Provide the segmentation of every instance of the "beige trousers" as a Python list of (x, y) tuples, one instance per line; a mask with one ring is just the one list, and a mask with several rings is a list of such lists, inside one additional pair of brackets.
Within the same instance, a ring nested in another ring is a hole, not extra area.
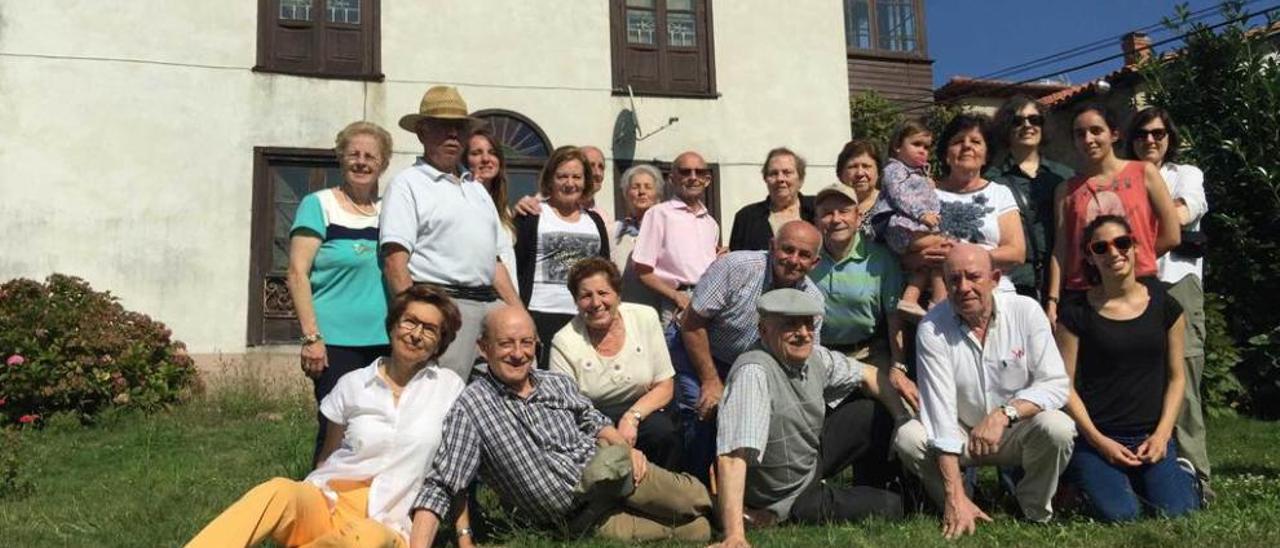
[[(1061, 410), (1047, 410), (1015, 424), (1007, 430), (996, 455), (974, 458), (969, 455), (967, 445), (959, 463), (963, 467), (978, 465), (1020, 466), (1026, 474), (1016, 486), (1014, 494), (1026, 518), (1035, 522), (1047, 522), (1052, 516), (1052, 499), (1056, 491), (1059, 478), (1070, 460), (1076, 432), (1074, 422)], [(912, 420), (899, 428), (894, 443), (895, 449), (907, 470), (921, 479), (932, 500), (942, 509), (945, 501), (943, 480), (937, 463), (936, 452), (930, 449), (924, 426), (919, 420)]]
[(641, 541), (674, 539), (704, 542), (710, 540), (711, 528), (707, 517), (711, 508), (710, 496), (705, 486), (691, 475), (669, 471), (650, 463), (640, 484), (634, 484), (630, 458), (631, 448), (624, 446), (606, 446), (599, 449), (585, 468), (578, 489), (579, 495), (589, 502), (569, 526), (571, 530), (583, 531), (587, 527), (594, 527), (598, 536), (623, 541)]

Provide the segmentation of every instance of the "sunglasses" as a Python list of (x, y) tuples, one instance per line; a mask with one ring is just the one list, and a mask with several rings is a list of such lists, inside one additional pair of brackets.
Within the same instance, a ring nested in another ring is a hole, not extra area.
[(1121, 235), (1109, 241), (1105, 240), (1100, 240), (1089, 243), (1088, 248), (1091, 253), (1095, 255), (1106, 255), (1111, 247), (1122, 254), (1126, 253), (1133, 247), (1134, 242), (1132, 237), (1128, 235)]
[(1135, 130), (1133, 133), (1133, 139), (1143, 141), (1147, 140), (1148, 136), (1152, 137), (1156, 141), (1162, 141), (1167, 137), (1168, 131), (1162, 128), (1152, 129), (1153, 130), (1141, 129)]
[(710, 168), (676, 168), (675, 171), (678, 175), (687, 177), (690, 176), (695, 176), (699, 178), (706, 178), (711, 176), (712, 172)]
[(1033, 114), (1031, 115), (1016, 115), (1011, 118), (1014, 127), (1019, 127), (1028, 122), (1031, 126), (1038, 127), (1043, 127), (1045, 120), (1044, 116), (1039, 114)]

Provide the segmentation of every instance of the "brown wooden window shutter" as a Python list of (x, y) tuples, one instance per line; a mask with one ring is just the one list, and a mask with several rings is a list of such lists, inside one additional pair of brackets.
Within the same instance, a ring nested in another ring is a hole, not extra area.
[(711, 34), (710, 0), (613, 0), (611, 4), (611, 22), (613, 53), (613, 86), (618, 93), (625, 93), (629, 85), (636, 94), (687, 96), (715, 96), (713, 42)]
[(317, 77), (380, 80), (380, 27), (379, 0), (259, 0), (258, 33), (258, 62), (255, 70)]

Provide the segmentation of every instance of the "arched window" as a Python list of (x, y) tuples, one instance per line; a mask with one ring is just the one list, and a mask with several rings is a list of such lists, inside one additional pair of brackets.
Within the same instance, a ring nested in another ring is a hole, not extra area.
[(500, 109), (489, 109), (475, 112), (472, 116), (486, 121), (505, 155), (508, 184), (509, 207), (524, 196), (535, 195), (538, 191), (538, 175), (553, 149), (544, 132), (531, 120), (524, 116), (514, 112)]

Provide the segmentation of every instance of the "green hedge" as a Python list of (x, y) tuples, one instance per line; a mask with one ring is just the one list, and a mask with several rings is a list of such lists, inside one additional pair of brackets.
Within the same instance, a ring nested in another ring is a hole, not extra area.
[(103, 409), (112, 406), (153, 411), (186, 399), (199, 385), (193, 362), (186, 354), (182, 343), (173, 341), (169, 329), (143, 314), (125, 310), (110, 293), (94, 291), (83, 279), (55, 274), (42, 283), (26, 279), (15, 279), (0, 285), (0, 376), (0, 424), (37, 425), (52, 414), (66, 411), (86, 422)]

